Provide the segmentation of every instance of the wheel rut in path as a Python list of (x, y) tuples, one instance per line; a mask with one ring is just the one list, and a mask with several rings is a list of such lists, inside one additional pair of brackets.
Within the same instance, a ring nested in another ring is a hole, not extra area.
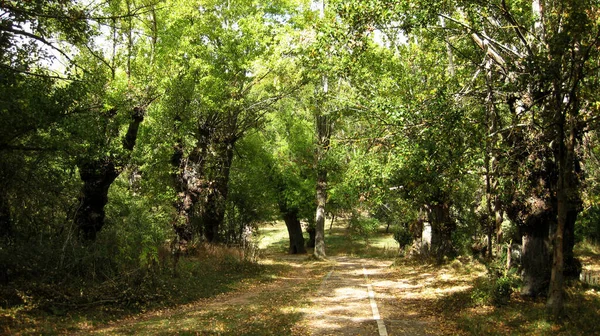
[[(346, 257), (331, 258), (336, 262), (325, 276), (317, 292), (311, 300), (311, 307), (306, 313), (307, 326), (313, 335), (375, 335), (379, 336), (398, 335), (432, 335), (426, 329), (431, 330), (431, 323), (418, 319), (413, 319), (409, 316), (404, 316), (397, 305), (393, 304), (398, 302), (397, 293), (403, 281), (394, 279), (390, 271), (390, 261), (384, 261)], [(395, 311), (388, 311), (388, 307)]]

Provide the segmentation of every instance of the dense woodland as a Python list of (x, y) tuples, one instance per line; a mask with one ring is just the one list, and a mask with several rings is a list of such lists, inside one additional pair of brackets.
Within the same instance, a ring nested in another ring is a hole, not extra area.
[[(590, 0), (566, 1), (532, 0), (312, 1), (297, 0), (1, 0), (0, 5), (0, 283), (3, 307), (22, 304), (24, 299), (11, 293), (27, 289), (61, 302), (69, 298), (40, 288), (72, 288), (118, 280), (133, 286), (157, 272), (177, 276), (179, 259), (199, 244), (237, 246), (248, 250), (252, 233), (262, 223), (281, 219), (288, 228), (290, 254), (312, 254), (317, 259), (327, 258), (327, 220), (347, 218), (349, 228), (367, 235), (382, 225), (392, 232), (407, 256), (426, 257), (442, 263), (461, 255), (477, 253), (500, 268), (515, 267), (523, 296), (544, 297), (551, 312), (559, 317), (563, 309), (565, 283), (580, 276), (581, 264), (572, 251), (578, 241), (600, 242), (600, 155), (598, 134), (600, 101), (600, 1)], [(420, 244), (424, 225), (431, 226), (430, 246)], [(516, 254), (521, 261), (505, 262)], [(151, 289), (156, 282), (142, 281)]]

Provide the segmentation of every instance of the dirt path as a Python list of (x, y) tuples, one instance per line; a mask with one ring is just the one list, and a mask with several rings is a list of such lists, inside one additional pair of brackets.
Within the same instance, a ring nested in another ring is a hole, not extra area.
[[(386, 267), (386, 263), (366, 262), (360, 259), (345, 257), (334, 258), (335, 263), (325, 277), (319, 289), (311, 300), (312, 304), (306, 314), (305, 320), (313, 335), (378, 335), (382, 336), (387, 335), (384, 325), (382, 335), (380, 335), (376, 317), (378, 312), (376, 303), (372, 308), (369, 292), (368, 281), (364, 274), (368, 266), (370, 274)], [(373, 311), (377, 312), (374, 317)]]
[(413, 288), (418, 286), (412, 286), (401, 279), (397, 279), (390, 267), (391, 262), (347, 257), (333, 258), (335, 264), (324, 278), (322, 284), (311, 301), (312, 303), (305, 315), (305, 320), (312, 335), (376, 335), (380, 336), (395, 335), (431, 335), (435, 334), (436, 321), (423, 314), (414, 314), (414, 309), (404, 309), (409, 306)]
[(109, 335), (313, 335), (373, 335), (377, 336), (398, 335), (435, 335), (436, 321), (420, 309), (419, 302), (411, 300), (424, 285), (423, 279), (398, 279), (398, 274), (390, 267), (391, 261), (345, 257), (332, 257), (326, 262), (307, 262), (304, 257), (291, 257), (279, 256), (278, 261), (293, 266), (292, 270), (273, 281), (243, 288), (237, 291), (166, 311), (150, 313), (127, 320), (118, 321), (108, 326), (84, 332)]

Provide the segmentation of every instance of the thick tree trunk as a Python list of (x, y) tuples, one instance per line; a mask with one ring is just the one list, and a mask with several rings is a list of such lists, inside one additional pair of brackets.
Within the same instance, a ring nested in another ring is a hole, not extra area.
[(97, 233), (103, 228), (105, 217), (105, 212), (104, 208), (108, 201), (108, 192), (111, 185), (118, 176), (120, 172), (116, 169), (114, 162), (110, 161), (93, 161), (84, 163), (79, 166), (81, 179), (84, 183), (79, 200), (79, 204), (75, 218), (75, 222), (81, 232), (82, 236), (85, 240), (95, 240)]
[(219, 242), (220, 238), (219, 231), (224, 219), (226, 208), (226, 203), (228, 195), (230, 170), (233, 161), (234, 151), (234, 141), (228, 141), (223, 144), (222, 155), (220, 159), (218, 172), (216, 177), (213, 181), (209, 182), (208, 194), (203, 205), (202, 214), (202, 220), (204, 231), (204, 235), (208, 242)]
[(98, 232), (104, 227), (105, 213), (104, 208), (108, 201), (108, 192), (111, 185), (121, 172), (121, 168), (117, 168), (117, 165), (123, 167), (129, 159), (129, 154), (134, 148), (136, 141), (140, 123), (143, 121), (145, 113), (144, 109), (136, 107), (133, 112), (131, 121), (129, 125), (128, 130), (122, 142), (123, 148), (128, 152), (123, 156), (115, 158), (108, 156), (98, 160), (79, 162), (78, 167), (83, 185), (79, 199), (79, 205), (75, 217), (75, 222), (85, 240), (95, 240)]
[[(171, 158), (171, 164), (175, 170), (172, 176), (174, 187), (177, 194), (177, 200), (174, 205), (177, 211), (177, 215), (172, 225), (179, 241), (187, 241), (192, 238), (193, 216), (193, 210), (198, 198), (201, 189), (197, 179), (191, 179), (192, 175), (189, 170), (196, 171), (198, 167), (188, 167), (188, 160), (184, 158), (182, 141), (180, 140), (174, 148), (174, 152)], [(195, 162), (197, 166), (200, 162)]]
[(282, 211), (283, 216), (287, 229), (289, 237), (289, 254), (302, 254), (306, 253), (305, 244), (300, 221), (298, 218), (298, 212), (293, 210), (287, 211)]
[(523, 233), (522, 242), (522, 277), (523, 283), (521, 295), (533, 297), (546, 294), (550, 278), (550, 269), (551, 255), (549, 247), (550, 243), (549, 238), (550, 223), (554, 220), (555, 214), (551, 209), (547, 209), (529, 217), (527, 223), (521, 228)]
[[(199, 126), (198, 134), (198, 138), (195, 146), (187, 158), (184, 154), (183, 141), (180, 139), (174, 148), (174, 152), (171, 159), (171, 163), (176, 172), (172, 175), (174, 187), (178, 198), (175, 203), (175, 207), (177, 211), (177, 217), (173, 223), (173, 227), (180, 240), (189, 241), (194, 234), (202, 235), (203, 227), (200, 215), (196, 210), (198, 204), (207, 186), (204, 179), (206, 159), (212, 135), (210, 126), (206, 123)], [(174, 121), (181, 121), (177, 116)]]
[(430, 250), (435, 255), (437, 260), (441, 262), (445, 256), (451, 255), (453, 251), (452, 241), (451, 240), (453, 231), (455, 230), (456, 225), (450, 217), (450, 207), (445, 201), (440, 203), (434, 204), (429, 206), (429, 220), (431, 224), (432, 233), (431, 234), (431, 246)]

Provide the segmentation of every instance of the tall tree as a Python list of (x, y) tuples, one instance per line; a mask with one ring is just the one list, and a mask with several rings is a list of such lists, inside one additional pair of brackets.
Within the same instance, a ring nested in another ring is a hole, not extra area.
[[(172, 50), (178, 50), (178, 56), (168, 62), (177, 79), (184, 81), (189, 90), (182, 96), (175, 93), (168, 109), (175, 108), (170, 113), (178, 129), (173, 130), (182, 135), (176, 141), (172, 162), (176, 171), (176, 182), (179, 198), (177, 207), (191, 219), (185, 221), (193, 226), (194, 231), (202, 235), (210, 242), (219, 242), (221, 225), (225, 215), (230, 170), (233, 162), (236, 144), (243, 136), (263, 123), (265, 113), (291, 89), (276, 85), (277, 65), (268, 62), (275, 49), (274, 39), (286, 21), (287, 4), (268, 5), (264, 3), (234, 3), (227, 1), (210, 1), (206, 2), (187, 2), (172, 14), (165, 38), (170, 41)], [(175, 83), (173, 92), (177, 92)]]

